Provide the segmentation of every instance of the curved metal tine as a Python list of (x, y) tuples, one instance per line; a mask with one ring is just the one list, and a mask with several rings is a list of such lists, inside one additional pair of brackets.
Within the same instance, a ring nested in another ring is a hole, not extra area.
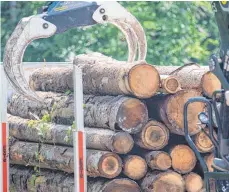
[(199, 161), (204, 172), (208, 172), (208, 168), (205, 161), (203, 159), (200, 153), (197, 149), (189, 133), (188, 126), (188, 118), (187, 120), (188, 114), (188, 108), (189, 104), (193, 103), (194, 102), (203, 102), (201, 101), (206, 98), (201, 97), (195, 97), (197, 98), (192, 98), (187, 101), (184, 106), (184, 116), (183, 114), (184, 120), (184, 128), (186, 141), (187, 141), (189, 145), (192, 149), (196, 155)]
[[(46, 38), (52, 36), (56, 30), (56, 26), (44, 20), (39, 16), (30, 16), (32, 17), (23, 18), (18, 24), (11, 36), (7, 42), (4, 54), (3, 64), (5, 73), (14, 89), (21, 94), (29, 99), (37, 101), (41, 101), (41, 100), (30, 87), (24, 76), (23, 69), (21, 68), (24, 52), (26, 48), (33, 40), (41, 38)], [(44, 23), (49, 27), (44, 28)]]
[(139, 55), (138, 60), (145, 60), (147, 51), (147, 43), (145, 33), (143, 28), (136, 18), (122, 6), (117, 2), (103, 2), (99, 7), (93, 14), (93, 19), (98, 23), (111, 23), (115, 21), (118, 21), (123, 23), (133, 30), (137, 38), (138, 45), (139, 51)]
[(215, 113), (217, 125), (220, 132), (222, 133), (222, 124), (220, 120), (220, 116), (216, 103), (216, 101), (217, 97), (216, 99), (217, 94), (220, 94), (218, 93), (222, 94), (223, 91), (221, 90), (217, 90), (215, 91), (214, 91), (212, 96), (213, 106)]
[(132, 27), (123, 22), (114, 20), (114, 21), (109, 22), (114, 25), (120, 29), (125, 36), (125, 37), (127, 41), (128, 49), (129, 53), (128, 58), (128, 62), (134, 62), (136, 57), (137, 48), (138, 42), (137, 44), (138, 39)]

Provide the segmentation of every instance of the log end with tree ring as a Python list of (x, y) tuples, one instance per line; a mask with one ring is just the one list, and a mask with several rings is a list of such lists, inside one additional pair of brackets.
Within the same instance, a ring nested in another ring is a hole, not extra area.
[[(183, 90), (179, 91), (175, 94), (170, 96), (167, 102), (166, 111), (167, 116), (169, 121), (171, 125), (170, 130), (173, 133), (181, 135), (184, 135), (184, 117), (183, 119), (184, 107), (185, 104), (190, 98), (202, 96), (201, 95), (200, 91), (196, 90)], [(200, 102), (195, 102), (188, 105), (188, 124), (189, 134), (192, 135), (196, 134), (201, 131), (200, 125), (198, 125), (199, 121), (198, 116), (199, 113), (204, 111), (204, 104)]]
[[(210, 140), (209, 136), (206, 135), (204, 131), (202, 131), (198, 133), (193, 137), (195, 137), (194, 142), (199, 152), (203, 153), (207, 153), (212, 151), (214, 148), (214, 146), (211, 140)], [(207, 133), (208, 135), (209, 133), (209, 132), (206, 128), (205, 130)], [(215, 138), (216, 137), (217, 137), (215, 133), (214, 131)]]
[(179, 173), (181, 173), (183, 174), (191, 172), (194, 168), (196, 164), (197, 159), (194, 153), (190, 147), (186, 145), (177, 145), (171, 150), (170, 154), (172, 161), (172, 165), (173, 169)]
[(136, 155), (130, 155), (125, 157), (124, 158), (123, 173), (130, 178), (134, 180), (138, 180), (142, 178), (146, 175), (147, 171), (147, 164), (145, 160), (141, 157)]
[(171, 170), (164, 172), (152, 172), (148, 173), (141, 183), (141, 188), (144, 190), (142, 191), (153, 192), (184, 192), (185, 190), (185, 185), (184, 180), (181, 175), (173, 171), (169, 171)]
[(146, 63), (145, 61), (141, 61), (141, 63), (136, 65), (130, 69), (128, 76), (128, 82), (130, 89), (135, 96), (141, 98), (149, 98), (155, 94), (159, 88), (160, 84), (160, 77), (158, 72), (155, 67)]
[(145, 104), (139, 100), (134, 98), (129, 98), (123, 102), (119, 108), (117, 116), (117, 125), (123, 130), (129, 133), (135, 133), (140, 132), (144, 124), (147, 122), (148, 118), (148, 112), (147, 108)]
[(165, 92), (173, 94), (179, 91), (180, 89), (181, 91), (181, 85), (177, 78), (174, 76), (161, 75), (160, 78), (161, 76), (161, 86), (162, 88)]
[(103, 190), (103, 192), (141, 192), (141, 190), (138, 184), (134, 181), (126, 178), (121, 178), (123, 179), (114, 179), (110, 181), (106, 184), (106, 186)]
[(113, 137), (113, 142), (112, 144), (113, 148), (113, 152), (121, 154), (125, 154), (131, 151), (134, 145), (134, 141), (131, 135), (125, 132), (120, 132), (116, 133)]
[(212, 152), (210, 155), (206, 155), (204, 158), (205, 161), (207, 165), (209, 172), (213, 172), (214, 170), (212, 166), (213, 165), (214, 155)]
[(154, 150), (158, 150), (163, 148), (164, 147), (168, 144), (169, 136), (169, 130), (163, 124), (153, 120), (151, 120), (144, 126), (142, 130), (139, 134), (139, 138), (138, 139), (137, 144), (146, 149)]
[(167, 170), (171, 167), (172, 163), (171, 158), (168, 153), (161, 151), (152, 151), (146, 154), (146, 160), (148, 165), (152, 170), (156, 169), (157, 170), (163, 170), (163, 171)]
[(202, 178), (200, 177), (201, 176), (193, 172), (190, 173), (184, 176), (186, 191), (189, 192), (199, 192), (204, 186), (204, 184)]
[(222, 89), (221, 88), (221, 84), (219, 80), (212, 72), (209, 71), (203, 75), (202, 80), (202, 88), (205, 95), (209, 97), (212, 97), (214, 91)]
[(107, 153), (100, 158), (99, 163), (99, 169), (101, 176), (108, 178), (113, 178), (117, 176), (121, 173), (122, 169), (121, 164), (122, 166), (122, 161), (119, 156), (113, 153)]

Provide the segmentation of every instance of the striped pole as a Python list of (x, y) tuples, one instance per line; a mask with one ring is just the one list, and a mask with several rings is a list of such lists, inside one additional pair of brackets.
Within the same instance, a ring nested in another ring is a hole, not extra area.
[(0, 174), (1, 172), (0, 179), (0, 184), (1, 192), (8, 192), (9, 188), (9, 167), (8, 144), (8, 133), (7, 114), (7, 81), (5, 75), (4, 70), (2, 65), (0, 65), (0, 112), (1, 110), (0, 117), (1, 122), (0, 137), (0, 144), (1, 142), (0, 149), (0, 156), (1, 160), (0, 167)]
[(87, 190), (87, 185), (86, 164), (86, 146), (84, 128), (84, 122), (83, 101), (83, 95), (82, 74), (82, 70), (75, 66), (73, 66), (74, 70), (74, 76), (73, 74), (74, 84), (74, 105), (75, 129), (73, 129), (73, 133), (74, 157), (74, 180), (75, 192), (86, 192)]

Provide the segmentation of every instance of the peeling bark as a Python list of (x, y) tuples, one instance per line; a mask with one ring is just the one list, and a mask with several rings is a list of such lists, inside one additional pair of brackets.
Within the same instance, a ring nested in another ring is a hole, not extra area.
[[(145, 123), (148, 119), (148, 112), (146, 107), (144, 103), (137, 99), (123, 96), (100, 96), (84, 95), (84, 120), (85, 126), (92, 127), (98, 127), (110, 129), (114, 130), (118, 129), (119, 130), (121, 129), (129, 133), (136, 133), (140, 131)], [(34, 119), (34, 115), (40, 118), (45, 114), (49, 113), (53, 122), (60, 124), (72, 125), (74, 120), (74, 100), (73, 95), (56, 94), (47, 92), (38, 92), (38, 95), (45, 100), (43, 104), (33, 101), (29, 100), (22, 96), (18, 94), (13, 94), (9, 100), (7, 109), (9, 113), (15, 116), (19, 116), (23, 118)]]

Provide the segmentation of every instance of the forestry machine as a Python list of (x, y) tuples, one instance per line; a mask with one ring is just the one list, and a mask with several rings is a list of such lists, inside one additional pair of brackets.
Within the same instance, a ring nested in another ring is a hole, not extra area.
[[(30, 88), (23, 74), (22, 66), (21, 65), (25, 49), (33, 40), (41, 38), (46, 38), (63, 32), (71, 28), (78, 27), (82, 27), (94, 25), (98, 23), (102, 24), (106, 23), (110, 23), (118, 27), (124, 34), (127, 40), (129, 52), (128, 61), (133, 63), (138, 48), (138, 60), (145, 60), (147, 49), (147, 44), (145, 34), (141, 25), (134, 16), (129, 13), (126, 9), (116, 2), (76, 2), (50, 2), (47, 6), (42, 7), (38, 15), (35, 15), (21, 19), (8, 41), (6, 45), (3, 63), (5, 72), (8, 79), (16, 91), (28, 98), (41, 102), (41, 100)], [(216, 191), (220, 191), (229, 192), (229, 2), (225, 1), (219, 2), (215, 0), (212, 5), (219, 31), (221, 40), (220, 59), (212, 54), (209, 66), (210, 70), (216, 75), (221, 82), (222, 86), (221, 90), (215, 91), (211, 99), (207, 99), (203, 97), (192, 98), (184, 105), (184, 118), (185, 138), (195, 153), (199, 161), (204, 173), (205, 187), (207, 192), (214, 187)], [(214, 155), (215, 157), (213, 162), (214, 172), (210, 172), (205, 162), (193, 142), (188, 131), (188, 106), (194, 102), (203, 102), (206, 106), (206, 110), (199, 114), (199, 119), (202, 124), (206, 124), (209, 129), (209, 137), (214, 145)], [(218, 135), (214, 138), (213, 129), (213, 113), (216, 119)], [(214, 179), (214, 182), (210, 188), (210, 178), (212, 183)], [(220, 110), (216, 107), (220, 103)]]
[[(221, 83), (222, 89), (214, 92), (211, 99), (207, 99), (203, 97), (190, 98), (184, 107), (184, 121), (185, 137), (190, 146), (195, 153), (198, 159), (203, 170), (204, 174), (205, 187), (207, 192), (214, 191), (221, 192), (229, 192), (229, 1), (216, 1), (212, 3), (212, 7), (215, 14), (215, 18), (218, 26), (220, 37), (221, 42), (220, 51), (220, 58), (217, 58), (216, 55), (212, 55), (209, 64), (209, 68), (211, 72), (217, 76)], [(188, 129), (188, 106), (195, 102), (201, 102), (205, 104), (206, 110), (198, 115), (201, 124), (205, 124), (209, 130), (209, 135), (205, 130), (205, 133), (210, 139), (214, 145), (214, 158), (212, 167), (214, 171), (212, 172), (209, 171), (207, 165), (191, 138)], [(217, 127), (217, 138), (213, 132), (213, 119), (215, 119)]]

